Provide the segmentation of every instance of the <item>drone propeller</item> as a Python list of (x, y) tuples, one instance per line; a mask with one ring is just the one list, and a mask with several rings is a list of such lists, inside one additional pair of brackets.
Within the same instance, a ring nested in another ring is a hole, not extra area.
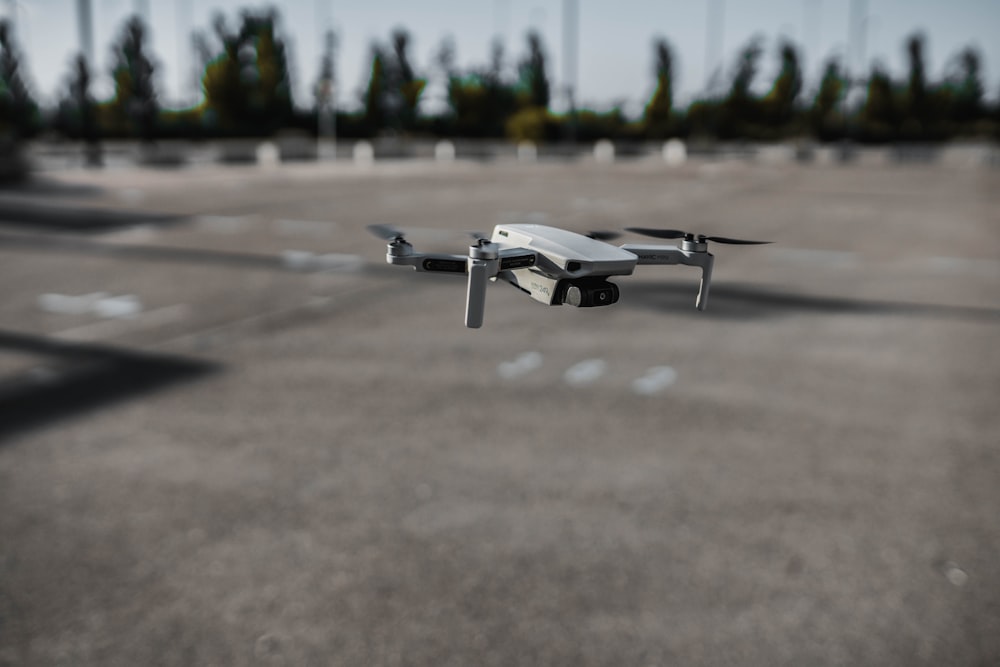
[(709, 241), (726, 244), (748, 245), (765, 244), (772, 243), (769, 241), (759, 241), (738, 239), (716, 236), (696, 235), (692, 233), (674, 229), (645, 228), (635, 227), (629, 227), (625, 230), (654, 238), (669, 239), (678, 239), (682, 238), (689, 241), (695, 241), (699, 243), (703, 243)]
[(404, 240), (404, 232), (390, 225), (384, 224), (373, 224), (367, 226), (366, 229), (375, 236), (387, 241), (391, 241)]
[(620, 232), (605, 230), (592, 230), (586, 234), (587, 237), (595, 240), (604, 241), (608, 241), (613, 240), (621, 236)]

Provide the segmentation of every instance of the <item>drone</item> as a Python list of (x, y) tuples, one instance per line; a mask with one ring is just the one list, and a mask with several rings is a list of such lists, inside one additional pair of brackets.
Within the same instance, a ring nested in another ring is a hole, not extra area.
[(501, 280), (512, 285), (542, 304), (582, 307), (609, 306), (619, 301), (619, 287), (610, 281), (609, 277), (631, 275), (638, 265), (683, 265), (699, 267), (702, 274), (695, 307), (702, 312), (707, 305), (714, 260), (708, 249), (709, 242), (728, 244), (753, 245), (771, 243), (698, 234), (672, 229), (629, 227), (625, 231), (660, 239), (682, 239), (681, 245), (639, 244), (613, 245), (609, 242), (621, 234), (611, 231), (596, 231), (584, 234), (540, 224), (502, 224), (495, 227), (490, 237), (475, 233), (470, 234), (475, 240), (466, 254), (418, 253), (406, 239), (403, 231), (389, 225), (368, 225), (371, 233), (387, 242), (386, 263), (397, 266), (409, 266), (419, 272), (447, 273), (467, 276), (465, 327), (480, 328), (484, 322), (486, 289), (489, 282)]

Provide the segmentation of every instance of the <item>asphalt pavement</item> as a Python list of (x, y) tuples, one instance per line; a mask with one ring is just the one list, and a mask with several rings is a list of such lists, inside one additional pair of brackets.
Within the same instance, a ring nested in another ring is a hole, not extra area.
[[(24, 190), (0, 195), (0, 665), (992, 665), (1000, 661), (1000, 170), (938, 165), (781, 165), (704, 158), (675, 168), (647, 159), (601, 164), (592, 161), (333, 164), (52, 171)], [(385, 265), (385, 244), (364, 231), (374, 222), (402, 226), (418, 249), (465, 252), (470, 232), (520, 220), (581, 231), (660, 226), (775, 241), (769, 246), (718, 246), (709, 310), (696, 311), (697, 269), (649, 266), (618, 280), (622, 300), (608, 308), (543, 307), (505, 284), (490, 285), (483, 329), (463, 328), (465, 281)]]

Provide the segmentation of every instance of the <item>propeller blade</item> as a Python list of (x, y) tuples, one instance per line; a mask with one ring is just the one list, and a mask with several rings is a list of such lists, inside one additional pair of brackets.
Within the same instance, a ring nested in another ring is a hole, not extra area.
[(384, 224), (373, 224), (367, 226), (366, 229), (375, 236), (384, 240), (391, 241), (404, 238), (404, 232), (390, 225)]
[(616, 231), (602, 230), (594, 230), (587, 233), (586, 236), (592, 239), (602, 241), (608, 241), (613, 240), (621, 236), (621, 233)]
[(631, 227), (627, 227), (626, 230), (635, 233), (655, 238), (670, 239), (676, 239), (683, 238), (689, 234), (681, 230), (653, 228)]
[(707, 236), (699, 238), (706, 240), (719, 243), (728, 244), (747, 245), (768, 244), (773, 242), (767, 241), (760, 241), (737, 239), (714, 236)]
[(467, 235), (475, 240), (480, 241), (485, 240), (489, 240), (490, 238), (489, 236), (477, 231), (468, 231)]

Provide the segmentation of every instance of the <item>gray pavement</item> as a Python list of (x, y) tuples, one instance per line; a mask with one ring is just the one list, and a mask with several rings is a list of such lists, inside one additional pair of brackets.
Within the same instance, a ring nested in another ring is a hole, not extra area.
[[(1000, 663), (1000, 412), (1000, 171), (936, 166), (801, 166), (701, 160), (673, 169), (653, 161), (583, 163), (380, 163), (365, 169), (345, 164), (48, 173), (44, 184), (0, 199), (0, 665), (984, 665)], [(418, 248), (463, 251), (466, 232), (520, 219), (584, 230), (658, 225), (777, 241), (772, 247), (719, 247), (710, 310), (695, 311), (696, 270), (650, 266), (619, 282), (621, 303), (606, 309), (545, 308), (505, 285), (490, 286), (484, 329), (463, 328), (464, 282), (384, 266), (384, 245), (363, 230), (374, 222), (435, 229), (411, 235)]]

